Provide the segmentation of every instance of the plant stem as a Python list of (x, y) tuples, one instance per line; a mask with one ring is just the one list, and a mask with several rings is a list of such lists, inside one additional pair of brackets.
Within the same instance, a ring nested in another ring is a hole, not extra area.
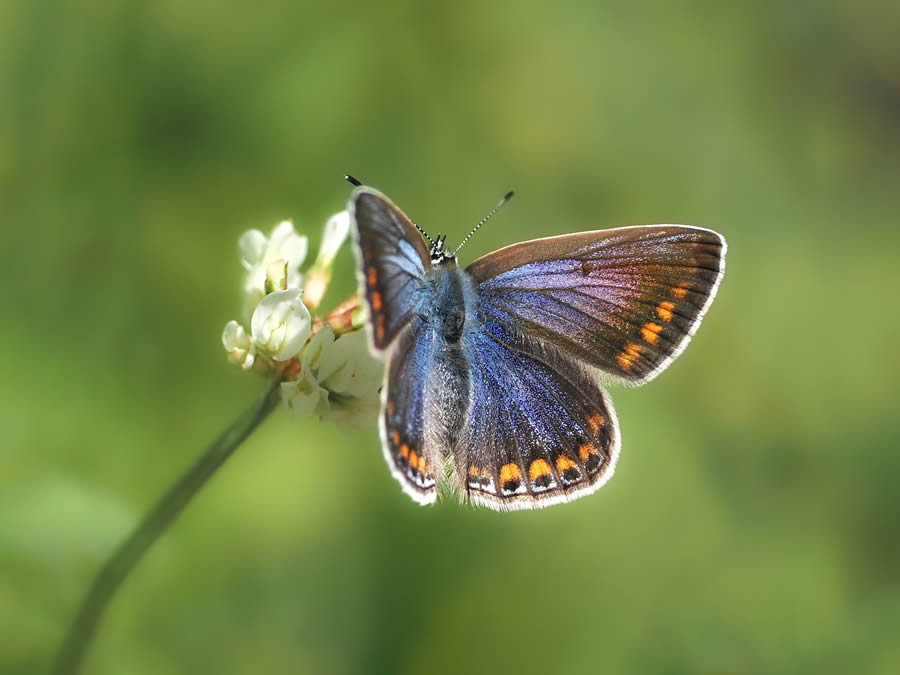
[(106, 609), (118, 589), (156, 540), (162, 535), (207, 482), (250, 434), (274, 411), (280, 399), (280, 378), (276, 378), (264, 395), (225, 430), (190, 468), (153, 507), (138, 526), (120, 546), (99, 572), (85, 597), (58, 653), (51, 672), (54, 675), (74, 675), (79, 669)]

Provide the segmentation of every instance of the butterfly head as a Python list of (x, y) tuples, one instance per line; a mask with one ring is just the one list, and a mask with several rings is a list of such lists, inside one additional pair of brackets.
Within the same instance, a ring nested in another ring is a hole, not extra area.
[(436, 267), (444, 265), (455, 265), (456, 261), (455, 252), (445, 247), (446, 235), (441, 236), (439, 235), (432, 243), (429, 251), (432, 265)]

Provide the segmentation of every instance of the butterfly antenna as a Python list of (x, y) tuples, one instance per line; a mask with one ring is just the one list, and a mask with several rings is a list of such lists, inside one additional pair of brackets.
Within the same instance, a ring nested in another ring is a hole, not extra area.
[(454, 258), (463, 246), (477, 231), (484, 224), (510, 199), (514, 196), (514, 192), (509, 190), (494, 208), (481, 220), (463, 240), (458, 247), (454, 250), (453, 254)]
[(422, 228), (415, 223), (412, 223), (419, 233), (428, 241), (430, 245), (434, 246), (435, 242)]
[(353, 176), (348, 174), (344, 176), (344, 179), (352, 185), (356, 187), (358, 187), (362, 185), (361, 181), (360, 181)]

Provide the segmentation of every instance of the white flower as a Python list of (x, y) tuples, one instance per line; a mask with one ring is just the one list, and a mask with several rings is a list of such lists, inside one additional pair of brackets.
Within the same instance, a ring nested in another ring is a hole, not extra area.
[(287, 288), (301, 288), (302, 284), (299, 268), (307, 256), (308, 242), (307, 237), (297, 234), (291, 221), (283, 221), (276, 226), (268, 238), (258, 230), (250, 230), (240, 237), (239, 246), (243, 265), (248, 271), (244, 286), (245, 302), (245, 316), (249, 317), (266, 294), (267, 273), (272, 263), (283, 259), (286, 269)]
[(319, 361), (325, 348), (334, 341), (334, 335), (330, 327), (325, 326), (311, 339), (309, 344), (305, 347), (300, 356), (301, 369), (296, 379), (284, 382), (281, 386), (282, 397), (289, 408), (299, 415), (314, 413), (321, 417), (329, 411), (328, 392), (319, 383), (317, 377)]
[(314, 266), (319, 267), (330, 267), (334, 260), (350, 229), (350, 216), (348, 210), (344, 210), (333, 215), (327, 222), (324, 229), (323, 236), (319, 251)]
[(333, 331), (326, 325), (313, 338), (300, 356), (301, 370), (296, 380), (289, 381), (282, 384), (282, 395), (289, 408), (299, 414), (313, 413), (322, 418), (333, 418), (351, 424), (368, 422), (371, 418), (370, 413), (378, 409), (378, 390), (382, 381), (383, 364), (370, 355), (363, 331), (357, 331), (343, 335), (335, 340)]
[(257, 352), (266, 354), (277, 361), (284, 361), (295, 357), (311, 334), (311, 316), (303, 301), (302, 290), (294, 288), (280, 291), (276, 291), (265, 296), (259, 303), (253, 313), (251, 321), (251, 338)]
[(308, 275), (306, 295), (306, 303), (311, 307), (317, 307), (323, 296), (330, 280), (333, 262), (350, 229), (350, 217), (348, 211), (344, 210), (333, 215), (327, 222), (324, 229), (322, 240), (317, 257)]
[[(245, 368), (289, 378), (281, 383), (282, 397), (288, 407), (299, 415), (309, 414), (334, 420), (343, 425), (366, 424), (377, 414), (384, 365), (370, 355), (365, 333), (361, 330), (364, 311), (353, 298), (343, 303), (324, 319), (316, 319), (321, 328), (313, 336), (310, 310), (316, 308), (322, 300), (331, 277), (334, 261), (352, 226), (349, 212), (341, 211), (330, 218), (325, 226), (316, 260), (307, 273), (305, 290), (299, 269), (307, 256), (307, 238), (296, 233), (289, 220), (278, 224), (268, 238), (257, 229), (244, 233), (239, 242), (242, 262), (247, 271), (244, 287), (244, 322), (230, 321), (223, 330), (222, 341), (230, 361)], [(290, 362), (280, 366), (274, 362)]]
[(255, 359), (255, 351), (250, 336), (246, 331), (243, 326), (236, 321), (232, 320), (227, 323), (223, 332), (222, 339), (223, 344), (228, 354), (228, 360), (236, 365), (240, 365), (245, 369), (251, 368)]
[(332, 392), (347, 396), (358, 397), (377, 390), (381, 383), (383, 372), (383, 364), (370, 355), (365, 331), (358, 330), (341, 336), (322, 355), (319, 366), (319, 377), (324, 387)]

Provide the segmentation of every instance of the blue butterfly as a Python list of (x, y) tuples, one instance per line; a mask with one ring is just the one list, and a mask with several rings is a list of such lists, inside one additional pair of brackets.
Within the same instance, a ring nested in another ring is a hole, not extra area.
[(383, 194), (348, 177), (356, 186), (348, 206), (353, 219), (361, 285), (369, 309), (368, 328), (372, 352), (387, 361), (379, 427), (386, 460), (406, 493), (422, 505), (436, 501), (438, 488), (457, 492), (463, 499), (498, 510), (531, 509), (569, 501), (599, 489), (613, 474), (620, 450), (620, 435), (611, 400), (598, 383), (599, 374), (635, 386), (652, 380), (685, 348), (713, 299), (723, 275), (726, 241), (714, 230), (678, 225), (654, 225), (594, 231), (527, 241), (494, 251), (461, 270), (443, 238), (431, 239)]

